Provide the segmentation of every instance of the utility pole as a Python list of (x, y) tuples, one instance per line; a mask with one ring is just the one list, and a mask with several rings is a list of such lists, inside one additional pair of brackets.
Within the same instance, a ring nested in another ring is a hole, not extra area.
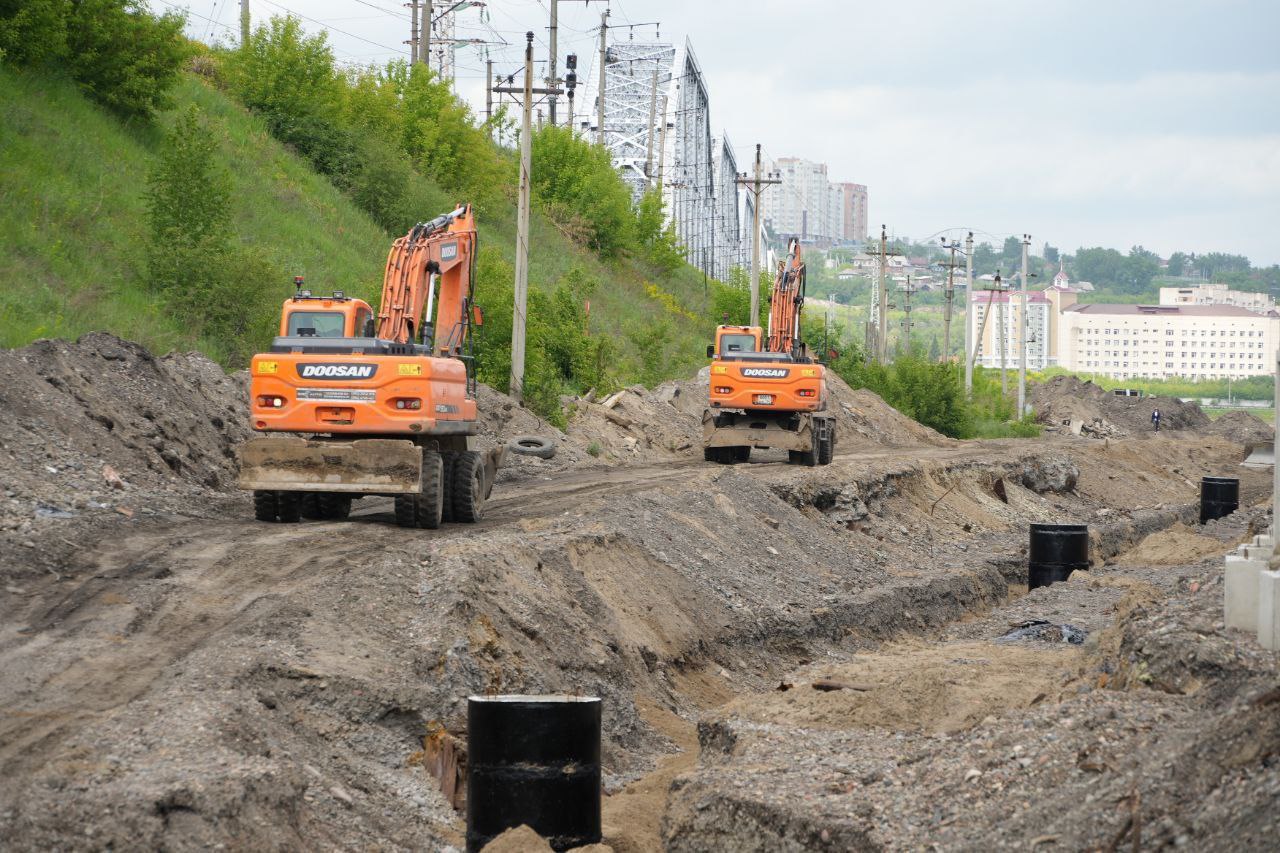
[(998, 339), (1000, 366), (1001, 392), (1003, 398), (1007, 398), (1006, 351), (1007, 347), (1006, 296), (1001, 286), (1002, 282), (999, 269), (997, 271), (995, 281), (996, 289), (1001, 291), (1001, 300), (998, 307), (999, 341)]
[(903, 321), (904, 343), (904, 351), (908, 356), (911, 354), (910, 335), (912, 324), (910, 317), (912, 309), (911, 302), (912, 289), (910, 275), (908, 274), (906, 278), (906, 283), (902, 289), (904, 294), (904, 307), (905, 317)]
[(948, 267), (948, 280), (945, 288), (944, 309), (944, 342), (943, 359), (945, 363), (950, 358), (951, 325), (953, 311), (954, 293), (954, 271), (957, 266), (955, 259), (956, 253), (959, 249), (959, 244), (954, 240), (949, 245), (944, 237), (942, 241), (943, 247), (950, 250), (951, 258)]
[(418, 62), (425, 63), (430, 69), (430, 48), (433, 6), (432, 0), (422, 0), (423, 11), (422, 24), (419, 30), (419, 44), (417, 52)]
[(410, 0), (406, 5), (411, 9), (411, 32), (409, 41), (407, 42), (410, 48), (410, 67), (419, 61), (418, 49), (419, 43), (419, 0)]
[(877, 314), (875, 331), (876, 339), (876, 358), (881, 363), (887, 363), (888, 357), (888, 323), (887, 318), (889, 306), (887, 291), (887, 258), (892, 255), (897, 255), (899, 252), (889, 250), (887, 244), (887, 227), (882, 224), (882, 231), (879, 250), (880, 262), (878, 287), (873, 287), (873, 313)]
[[(1000, 284), (998, 273), (995, 283), (996, 288), (988, 291), (988, 299), (986, 309), (984, 312), (981, 324), (977, 330), (976, 338), (970, 355), (967, 360), (967, 364), (971, 367), (976, 361), (978, 353), (982, 348), (985, 337), (985, 330), (991, 313), (993, 298), (999, 288)], [(974, 300), (970, 298), (970, 304), (974, 304)]]
[[(762, 177), (761, 145), (757, 142), (754, 172), (754, 178), (749, 179), (745, 174), (740, 174), (737, 179), (737, 184), (748, 188), (753, 194), (754, 203), (753, 244), (751, 279), (750, 325), (754, 327), (759, 326), (759, 292), (761, 225), (761, 196), (766, 186), (782, 183), (777, 173), (768, 178)], [(665, 140), (665, 98), (664, 100), (663, 120)]]
[(240, 5), (240, 34), (241, 38), (240, 47), (243, 49), (248, 46), (250, 35), (250, 11), (249, 0), (241, 0)]
[(973, 233), (969, 231), (965, 241), (966, 267), (966, 300), (965, 323), (965, 369), (964, 380), (966, 397), (971, 396), (973, 380), (973, 358), (968, 354), (973, 350), (972, 341), (972, 321), (971, 314), (974, 302), (973, 297)]
[[(490, 123), (492, 119), (493, 107), (493, 59), (486, 59), (486, 73), (487, 77), (486, 90), (486, 108), (485, 112), (486, 124)], [(489, 134), (493, 135), (491, 129)]]
[(659, 72), (657, 68), (654, 68), (649, 111), (645, 173), (646, 180), (652, 180), (653, 151), (654, 143), (656, 110)]
[(526, 32), (525, 71), (524, 75), (522, 126), (520, 142), (520, 173), (518, 203), (517, 242), (516, 251), (510, 389), (509, 394), (518, 401), (523, 401), (523, 390), (528, 272), (528, 240), (530, 213), (532, 113), (533, 105), (533, 32)]
[[(557, 47), (558, 17), (558, 0), (549, 0), (549, 13), (550, 17), (549, 36), (549, 56), (547, 86), (553, 89), (558, 88), (559, 81), (557, 71), (558, 56)], [(549, 98), (549, 113), (551, 126), (555, 126), (557, 122), (557, 97), (552, 94)]]
[(597, 108), (598, 142), (601, 147), (605, 147), (605, 95), (606, 77), (605, 66), (607, 51), (606, 39), (608, 24), (609, 11), (607, 8), (601, 15), (599, 54), (598, 60), (599, 68), (599, 87)]
[(659, 127), (659, 131), (660, 135), (658, 145), (659, 149), (658, 160), (657, 186), (662, 193), (663, 187), (665, 160), (665, 140), (666, 136), (668, 96), (665, 93), (662, 98), (661, 123)]
[(1020, 306), (1018, 330), (1020, 363), (1019, 367), (1017, 405), (1017, 419), (1020, 420), (1026, 413), (1027, 338), (1029, 307), (1028, 281), (1029, 277), (1028, 261), (1030, 234), (1023, 234), (1021, 258), (1022, 266), (1020, 289)]

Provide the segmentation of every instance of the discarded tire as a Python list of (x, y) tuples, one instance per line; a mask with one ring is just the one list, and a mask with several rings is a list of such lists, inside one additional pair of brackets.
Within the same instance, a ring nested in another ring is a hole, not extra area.
[(1028, 588), (1032, 589), (1067, 580), (1073, 571), (1088, 569), (1088, 526), (1081, 524), (1031, 524), (1028, 564)]
[(499, 695), (468, 698), (467, 851), (478, 851), (505, 830), (525, 823), (544, 837), (558, 851), (601, 841), (601, 776), (600, 765), (601, 701), (597, 697)]
[(1215, 477), (1202, 477), (1200, 491), (1200, 523), (1228, 516), (1235, 512), (1239, 505), (1239, 480), (1235, 478)]
[(513, 438), (508, 442), (508, 449), (514, 453), (548, 459), (554, 457), (556, 450), (555, 440), (535, 435), (521, 435)]

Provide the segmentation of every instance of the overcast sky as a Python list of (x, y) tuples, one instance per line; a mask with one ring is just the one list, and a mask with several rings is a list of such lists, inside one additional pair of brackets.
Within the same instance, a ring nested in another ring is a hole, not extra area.
[[(1277, 0), (1006, 0), (855, 2), (840, 0), (611, 0), (560, 0), (560, 54), (579, 53), (579, 75), (592, 81), (600, 11), (609, 4), (613, 39), (654, 40), (656, 20), (662, 41), (691, 41), (708, 81), (713, 133), (728, 133), (744, 166), (759, 141), (771, 157), (794, 156), (828, 162), (830, 178), (868, 184), (872, 224), (918, 239), (962, 227), (994, 240), (1029, 231), (1037, 248), (1045, 241), (1073, 252), (1078, 246), (1146, 247), (1165, 256), (1174, 250), (1243, 252), (1256, 263), (1280, 263), (1280, 4)], [(396, 0), (251, 0), (255, 20), (291, 10), (329, 26), (334, 52), (345, 62), (381, 62), (405, 49), (409, 14)], [(458, 36), (506, 39), (511, 45), (488, 48), (498, 67), (512, 72), (519, 66), (524, 30), (536, 32), (535, 56), (546, 60), (547, 0), (490, 0), (486, 9), (459, 12)], [(237, 0), (192, 0), (189, 34), (230, 36), (239, 15)], [(460, 49), (458, 91), (483, 110), (484, 47)], [(593, 103), (593, 85), (578, 98), (579, 107)]]

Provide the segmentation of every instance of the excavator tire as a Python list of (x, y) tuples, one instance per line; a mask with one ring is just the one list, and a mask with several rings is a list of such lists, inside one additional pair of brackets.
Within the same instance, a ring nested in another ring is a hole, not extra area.
[(442, 479), (444, 495), (445, 496), (442, 506), (442, 522), (454, 522), (453, 502), (454, 480), (459, 455), (457, 451), (443, 451), (441, 455), (443, 460), (443, 475)]
[(834, 447), (835, 439), (834, 432), (830, 431), (824, 440), (821, 441), (819, 446), (817, 463), (820, 465), (829, 465), (832, 461), (834, 453)]
[(417, 527), (416, 509), (417, 495), (397, 495), (394, 499), (395, 516), (397, 525), (403, 527)]
[(258, 490), (253, 493), (254, 509), (255, 518), (259, 521), (274, 523), (277, 519), (277, 492), (268, 490)]
[(422, 492), (417, 496), (416, 507), (416, 515), (417, 525), (424, 529), (436, 529), (440, 526), (445, 495), (443, 476), (443, 463), (440, 453), (428, 451), (423, 453), (422, 478)]
[(348, 518), (352, 500), (351, 496), (333, 493), (318, 493), (316, 496), (320, 517), (327, 520), (342, 520)]
[(309, 520), (319, 520), (325, 518), (320, 505), (320, 494), (313, 492), (301, 493), (300, 500), (300, 513), (302, 518)]
[(454, 520), (463, 523), (476, 523), (482, 519), (484, 502), (484, 463), (482, 455), (474, 450), (458, 453), (452, 481), (452, 511)]
[(302, 493), (290, 491), (278, 491), (277, 496), (277, 509), (279, 521), (283, 523), (298, 523), (301, 518), (301, 503)]

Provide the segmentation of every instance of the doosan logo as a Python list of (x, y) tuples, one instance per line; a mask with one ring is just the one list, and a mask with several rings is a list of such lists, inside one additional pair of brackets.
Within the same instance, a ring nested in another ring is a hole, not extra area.
[(314, 363), (299, 365), (299, 374), (302, 379), (368, 379), (374, 376), (378, 366), (370, 364), (321, 364)]
[(789, 373), (788, 369), (772, 368), (742, 368), (742, 376), (749, 378), (785, 378)]

